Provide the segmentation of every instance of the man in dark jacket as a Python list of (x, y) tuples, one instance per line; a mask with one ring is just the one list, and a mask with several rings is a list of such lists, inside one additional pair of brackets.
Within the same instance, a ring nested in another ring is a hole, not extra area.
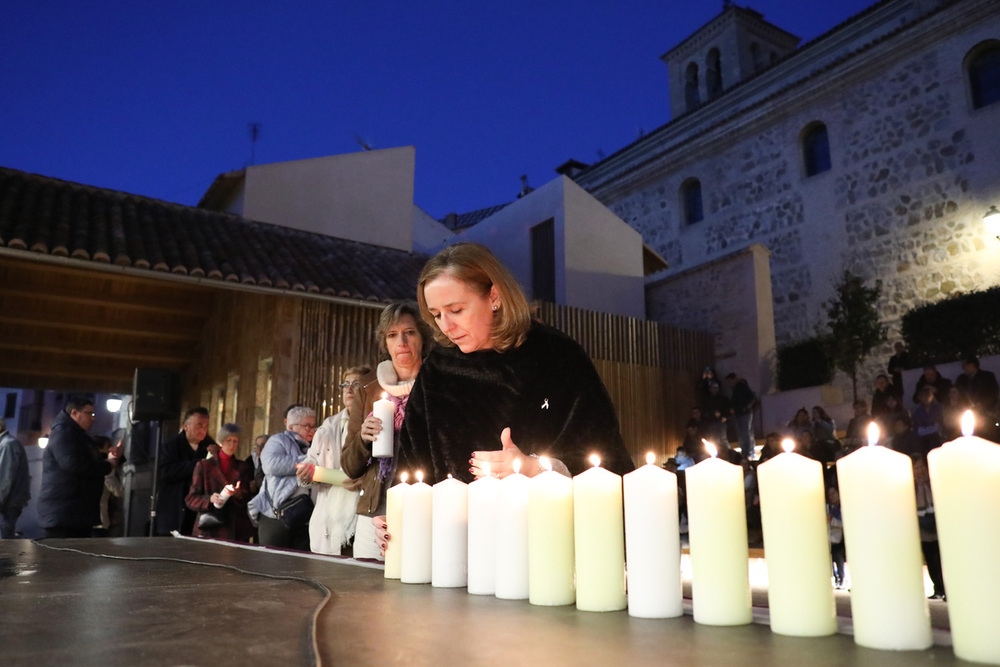
[(197, 462), (207, 457), (208, 445), (215, 443), (208, 435), (209, 413), (205, 407), (195, 407), (185, 414), (182, 429), (178, 434), (162, 443), (158, 465), (156, 516), (156, 535), (168, 535), (175, 530), (184, 535), (192, 535), (195, 513), (186, 507), (184, 501), (189, 489)]
[(756, 404), (757, 398), (745, 379), (739, 378), (736, 373), (729, 373), (725, 379), (730, 391), (730, 405), (743, 457), (747, 460), (751, 460), (754, 454), (756, 442), (753, 433), (753, 411)]
[(30, 477), (26, 453), (22, 445), (7, 429), (5, 421), (0, 417), (0, 539), (14, 538), (16, 523), (24, 507), (30, 499)]
[(71, 397), (52, 425), (48, 445), (44, 451), (41, 491), (38, 502), (39, 523), (48, 538), (69, 538), (90, 537), (92, 527), (100, 522), (100, 501), (105, 477), (119, 462), (113, 455), (104, 461), (98, 458), (92, 439), (87, 432), (95, 419), (93, 400), (83, 397)]

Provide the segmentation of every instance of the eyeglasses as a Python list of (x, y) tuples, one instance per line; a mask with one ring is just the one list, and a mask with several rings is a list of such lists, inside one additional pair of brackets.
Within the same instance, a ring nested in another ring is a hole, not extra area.
[(96, 417), (96, 413), (93, 411), (82, 411), (82, 414), (89, 416), (93, 418)]
[(361, 385), (360, 381), (349, 382), (343, 382), (338, 386), (342, 389), (347, 389), (349, 388), (353, 390), (357, 390)]
[(292, 424), (288, 426), (290, 427), (294, 426), (298, 426), (306, 430), (311, 430), (315, 431), (318, 427), (314, 424)]

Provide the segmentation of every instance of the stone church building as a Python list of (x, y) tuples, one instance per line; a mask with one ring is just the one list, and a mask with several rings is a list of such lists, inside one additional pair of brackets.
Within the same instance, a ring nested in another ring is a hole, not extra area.
[[(669, 70), (672, 121), (589, 167), (571, 160), (560, 169), (641, 234), (644, 242), (666, 259), (670, 267), (647, 279), (647, 318), (714, 332), (719, 370), (736, 370), (764, 393), (773, 387), (774, 348), (810, 337), (826, 318), (822, 306), (844, 268), (884, 285), (879, 308), (892, 342), (899, 337), (900, 319), (910, 308), (1000, 283), (1000, 240), (987, 231), (982, 217), (1000, 199), (1000, 6), (996, 0), (883, 0), (806, 44), (752, 10), (728, 3), (717, 17), (662, 56)], [(872, 370), (887, 359), (889, 346), (872, 356)]]

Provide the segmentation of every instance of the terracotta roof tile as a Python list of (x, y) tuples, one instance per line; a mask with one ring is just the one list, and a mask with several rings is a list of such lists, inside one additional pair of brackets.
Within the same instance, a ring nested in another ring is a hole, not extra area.
[(426, 256), (245, 219), (235, 216), (70, 182), (0, 167), (0, 246), (31, 253), (53, 255), (156, 272), (166, 272), (218, 281), (343, 297), (374, 302), (413, 297), (417, 278)]

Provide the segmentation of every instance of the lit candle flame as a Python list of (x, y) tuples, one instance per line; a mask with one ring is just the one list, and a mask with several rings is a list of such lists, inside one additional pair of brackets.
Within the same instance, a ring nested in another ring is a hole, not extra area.
[(589, 458), (590, 461), (594, 468), (595, 467), (599, 467), (601, 463), (601, 460), (599, 456), (595, 454), (592, 454)]
[(451, 479), (453, 478), (451, 473), (448, 473), (447, 475), (447, 479)]
[(647, 465), (651, 465), (655, 463), (655, 454), (652, 452), (647, 452), (646, 457), (646, 461)]
[(868, 429), (868, 446), (876, 446), (880, 438), (880, 434), (878, 426), (875, 422), (870, 422)]
[(794, 440), (790, 438), (786, 438), (782, 440), (782, 447), (785, 453), (789, 453), (793, 452), (796, 444)]
[(715, 445), (711, 442), (705, 439), (701, 439), (704, 445), (707, 453), (714, 458), (718, 456), (718, 451)]
[(961, 431), (964, 436), (971, 436), (974, 434), (975, 420), (975, 416), (972, 410), (966, 410), (961, 419)]
[(407, 483), (408, 479), (409, 476), (407, 472), (402, 472), (400, 476), (400, 479), (401, 483)]
[(552, 466), (551, 461), (547, 457), (541, 456), (537, 458), (539, 466), (543, 471), (552, 471)]
[(387, 400), (387, 394), (386, 392), (382, 392), (381, 397), (382, 400)]
[(423, 475), (422, 471), (418, 470), (415, 474), (415, 476), (417, 483), (422, 483), (423, 481)]
[(519, 458), (515, 458), (512, 463), (513, 473), (514, 474), (518, 474), (520, 471), (521, 463)]

